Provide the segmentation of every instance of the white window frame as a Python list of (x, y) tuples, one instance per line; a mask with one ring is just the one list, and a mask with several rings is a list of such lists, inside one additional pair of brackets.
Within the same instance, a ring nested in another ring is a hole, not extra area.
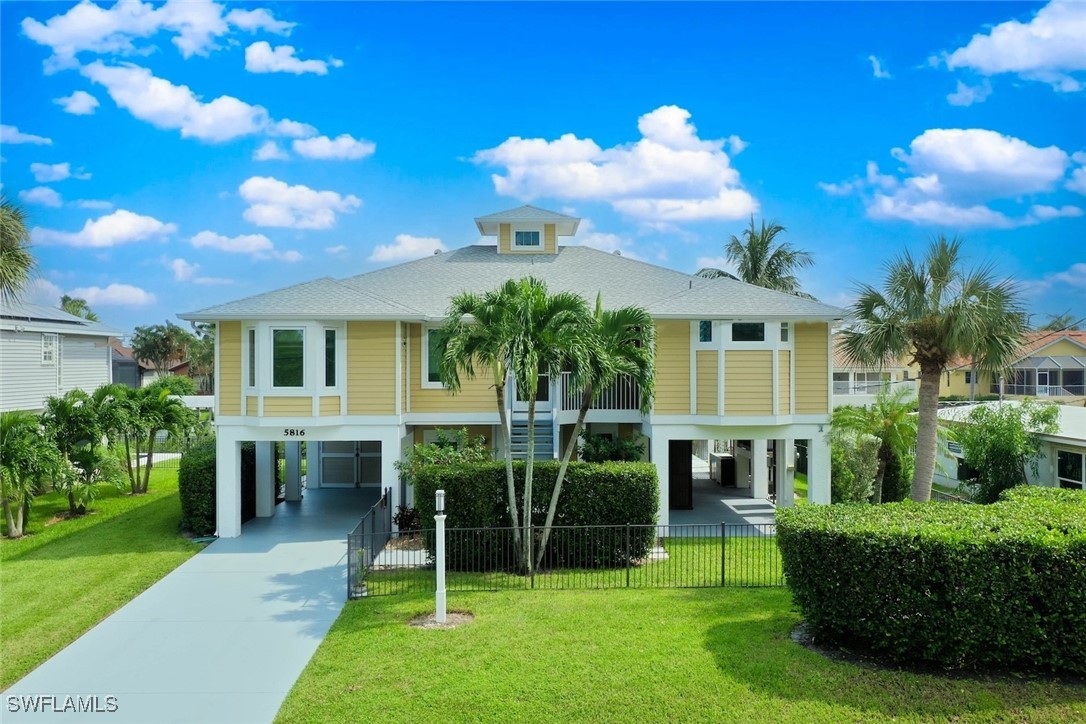
[(59, 335), (55, 333), (42, 333), (41, 338), (41, 351), (40, 362), (43, 367), (54, 367), (58, 366), (59, 348)]
[[(254, 391), (259, 387), (260, 376), (259, 361), (259, 354), (253, 354), (259, 349), (260, 337), (257, 327), (251, 326), (243, 328), (243, 347), (242, 354), (243, 372), (245, 379), (245, 390)], [(252, 376), (250, 379), (250, 370), (252, 370)], [(252, 344), (249, 343), (252, 336)]]
[(439, 381), (435, 382), (430, 381), (429, 376), (429, 342), (430, 332), (440, 330), (440, 325), (423, 325), (422, 330), (421, 359), (421, 378), (420, 383), (422, 389), (446, 389), (445, 385)]
[[(545, 246), (545, 236), (543, 228), (529, 227), (527, 228), (515, 228), (511, 229), (511, 234), (510, 245), (512, 249), (538, 249), (542, 250)], [(534, 233), (538, 235), (538, 244), (517, 244), (517, 233)]]
[[(268, 359), (269, 389), (280, 391), (290, 391), (299, 392), (309, 390), (308, 380), (309, 366), (307, 359), (309, 347), (307, 340), (307, 326), (292, 325), (286, 326), (272, 325), (268, 337)], [(297, 331), (302, 333), (302, 384), (298, 386), (275, 386), (274, 371), (275, 358), (274, 343), (276, 331)], [(323, 350), (323, 339), (322, 337), (321, 349)]]
[[(322, 326), (322, 351), (321, 358), (323, 363), (321, 369), (321, 377), (319, 387), (325, 391), (341, 389), (343, 383), (343, 377), (345, 373), (345, 366), (341, 362), (341, 353), (343, 334), (337, 326)], [(326, 368), (327, 362), (327, 334), (331, 330), (335, 335), (334, 362), (335, 384), (327, 385), (327, 372)]]
[[(714, 320), (705, 320), (691, 320), (691, 340), (694, 350), (719, 350), (721, 337), (722, 323)], [(709, 322), (711, 326), (711, 337), (709, 341), (702, 342), (700, 331), (702, 322)]]
[[(1086, 490), (1086, 453), (1078, 450), (1066, 449), (1056, 449), (1055, 470), (1056, 487), (1062, 487), (1061, 483), (1065, 482), (1074, 484), (1078, 484), (1080, 489)], [(1075, 481), (1069, 478), (1063, 478), (1059, 476), (1059, 454), (1062, 453), (1073, 455), (1078, 455), (1082, 460), (1082, 473), (1084, 479)]]

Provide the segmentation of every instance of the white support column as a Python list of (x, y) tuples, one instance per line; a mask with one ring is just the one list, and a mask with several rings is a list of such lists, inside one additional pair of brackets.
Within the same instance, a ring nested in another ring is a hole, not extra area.
[(395, 462), (400, 459), (401, 447), (401, 441), (399, 428), (394, 428), (393, 430), (383, 433), (380, 439), (381, 443), (381, 488), (391, 488), (391, 495), (390, 502), (394, 512), (404, 502), (400, 500), (400, 491), (399, 473), (395, 467)]
[(296, 502), (301, 500), (301, 441), (287, 441), (285, 445), (285, 500), (289, 502)]
[(658, 525), (669, 525), (669, 440), (658, 430), (653, 430), (653, 434), (650, 440), (650, 447), (651, 459), (657, 470), (659, 485), (659, 506), (657, 519)]
[(794, 440), (789, 439), (779, 439), (775, 441), (776, 458), (775, 462), (777, 498), (776, 507), (790, 507), (794, 505), (795, 497), (794, 475), (795, 467)]
[(768, 441), (763, 439), (754, 439), (752, 443), (751, 453), (752, 475), (752, 497), (756, 499), (768, 499), (769, 491), (768, 450)]
[(217, 534), (220, 538), (232, 538), (240, 535), (241, 525), (240, 443), (227, 433), (220, 427), (217, 433), (216, 458), (216, 512)]
[(274, 515), (275, 509), (274, 471), (273, 467), (274, 459), (274, 442), (258, 441), (255, 445), (256, 503), (256, 517), (270, 517)]
[(807, 460), (808, 474), (808, 498), (810, 503), (829, 504), (831, 500), (830, 446), (827, 437), (822, 433), (809, 439)]
[(321, 442), (313, 441), (308, 441), (306, 447), (306, 459), (307, 463), (306, 480), (306, 488), (309, 489), (321, 488), (321, 471), (320, 460)]

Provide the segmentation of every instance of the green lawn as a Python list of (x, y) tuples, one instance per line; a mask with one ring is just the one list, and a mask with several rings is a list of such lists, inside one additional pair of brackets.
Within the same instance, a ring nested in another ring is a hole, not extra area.
[(797, 504), (806, 504), (808, 501), (808, 483), (806, 473), (796, 472), (794, 476), (794, 485)]
[(67, 510), (67, 499), (54, 492), (36, 499), (26, 538), (0, 541), (0, 689), (5, 689), (202, 548), (178, 535), (179, 507), (176, 470), (153, 470), (149, 494), (134, 497), (111, 489), (100, 497), (87, 516), (72, 520), (62, 520), (46, 525), (54, 516)]
[(433, 609), (433, 597), (419, 594), (369, 598), (348, 604), (281, 708), (277, 722), (414, 721), (745, 721), (762, 722), (973, 721), (1066, 722), (1086, 720), (1086, 690), (1080, 687), (1016, 680), (987, 682), (866, 669), (830, 661), (793, 643), (788, 635), (798, 620), (786, 589), (665, 589), (593, 591), (511, 591), (450, 595), (449, 608), (470, 610), (477, 619), (454, 630), (421, 630), (406, 625), (413, 616)]

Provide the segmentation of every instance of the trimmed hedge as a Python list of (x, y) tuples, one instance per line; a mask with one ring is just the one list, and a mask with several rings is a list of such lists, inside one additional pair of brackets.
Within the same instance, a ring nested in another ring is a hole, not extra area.
[[(493, 531), (510, 527), (504, 462), (447, 466), (428, 466), (419, 470), (415, 478), (415, 500), (425, 526), (432, 526), (435, 490), (446, 490), (447, 528), (491, 529), (457, 534), (457, 541), (446, 550), (450, 570), (493, 570), (516, 560), (509, 531)], [(569, 466), (556, 513), (554, 526), (655, 526), (659, 491), (655, 466), (645, 463), (593, 463), (573, 462)], [(590, 531), (553, 531), (544, 567), (591, 568), (622, 566), (646, 556), (655, 542), (656, 529), (632, 528), (628, 550), (624, 531), (609, 529)], [(533, 522), (537, 536), (541, 534), (559, 466), (558, 462), (542, 461), (534, 463), (533, 486)], [(515, 462), (514, 473), (518, 498), (523, 495), (524, 462)], [(431, 536), (427, 536), (427, 547), (433, 551)]]
[(195, 445), (182, 456), (179, 462), (178, 484), (181, 507), (181, 527), (197, 536), (212, 535), (216, 529), (216, 445), (214, 439)]
[(796, 604), (817, 637), (839, 645), (860, 647), (900, 662), (921, 661), (951, 668), (1006, 668), (1086, 673), (1086, 492), (1022, 486), (1007, 491), (999, 502), (988, 506), (906, 502), (883, 505), (805, 506), (778, 510), (777, 538), (787, 580)]

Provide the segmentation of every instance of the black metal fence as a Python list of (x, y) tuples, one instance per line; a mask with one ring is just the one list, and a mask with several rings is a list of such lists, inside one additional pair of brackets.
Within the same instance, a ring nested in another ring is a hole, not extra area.
[(362, 518), (347, 537), (348, 600), (366, 595), (366, 585), (369, 571), (373, 570), (375, 560), (385, 553), (385, 548), (393, 535), (392, 522), (391, 488), (385, 488), (381, 497)]
[[(552, 530), (539, 566), (535, 566), (544, 530), (534, 525), (529, 531), (531, 567), (525, 565), (525, 549), (519, 528), (446, 529), (446, 590), (450, 592), (525, 589), (686, 588), (705, 587), (772, 587), (785, 585), (775, 534), (775, 524), (719, 524), (703, 525), (556, 526)], [(435, 530), (392, 532), (366, 524), (371, 512), (348, 537), (349, 597), (428, 592), (437, 590), (433, 556)]]

